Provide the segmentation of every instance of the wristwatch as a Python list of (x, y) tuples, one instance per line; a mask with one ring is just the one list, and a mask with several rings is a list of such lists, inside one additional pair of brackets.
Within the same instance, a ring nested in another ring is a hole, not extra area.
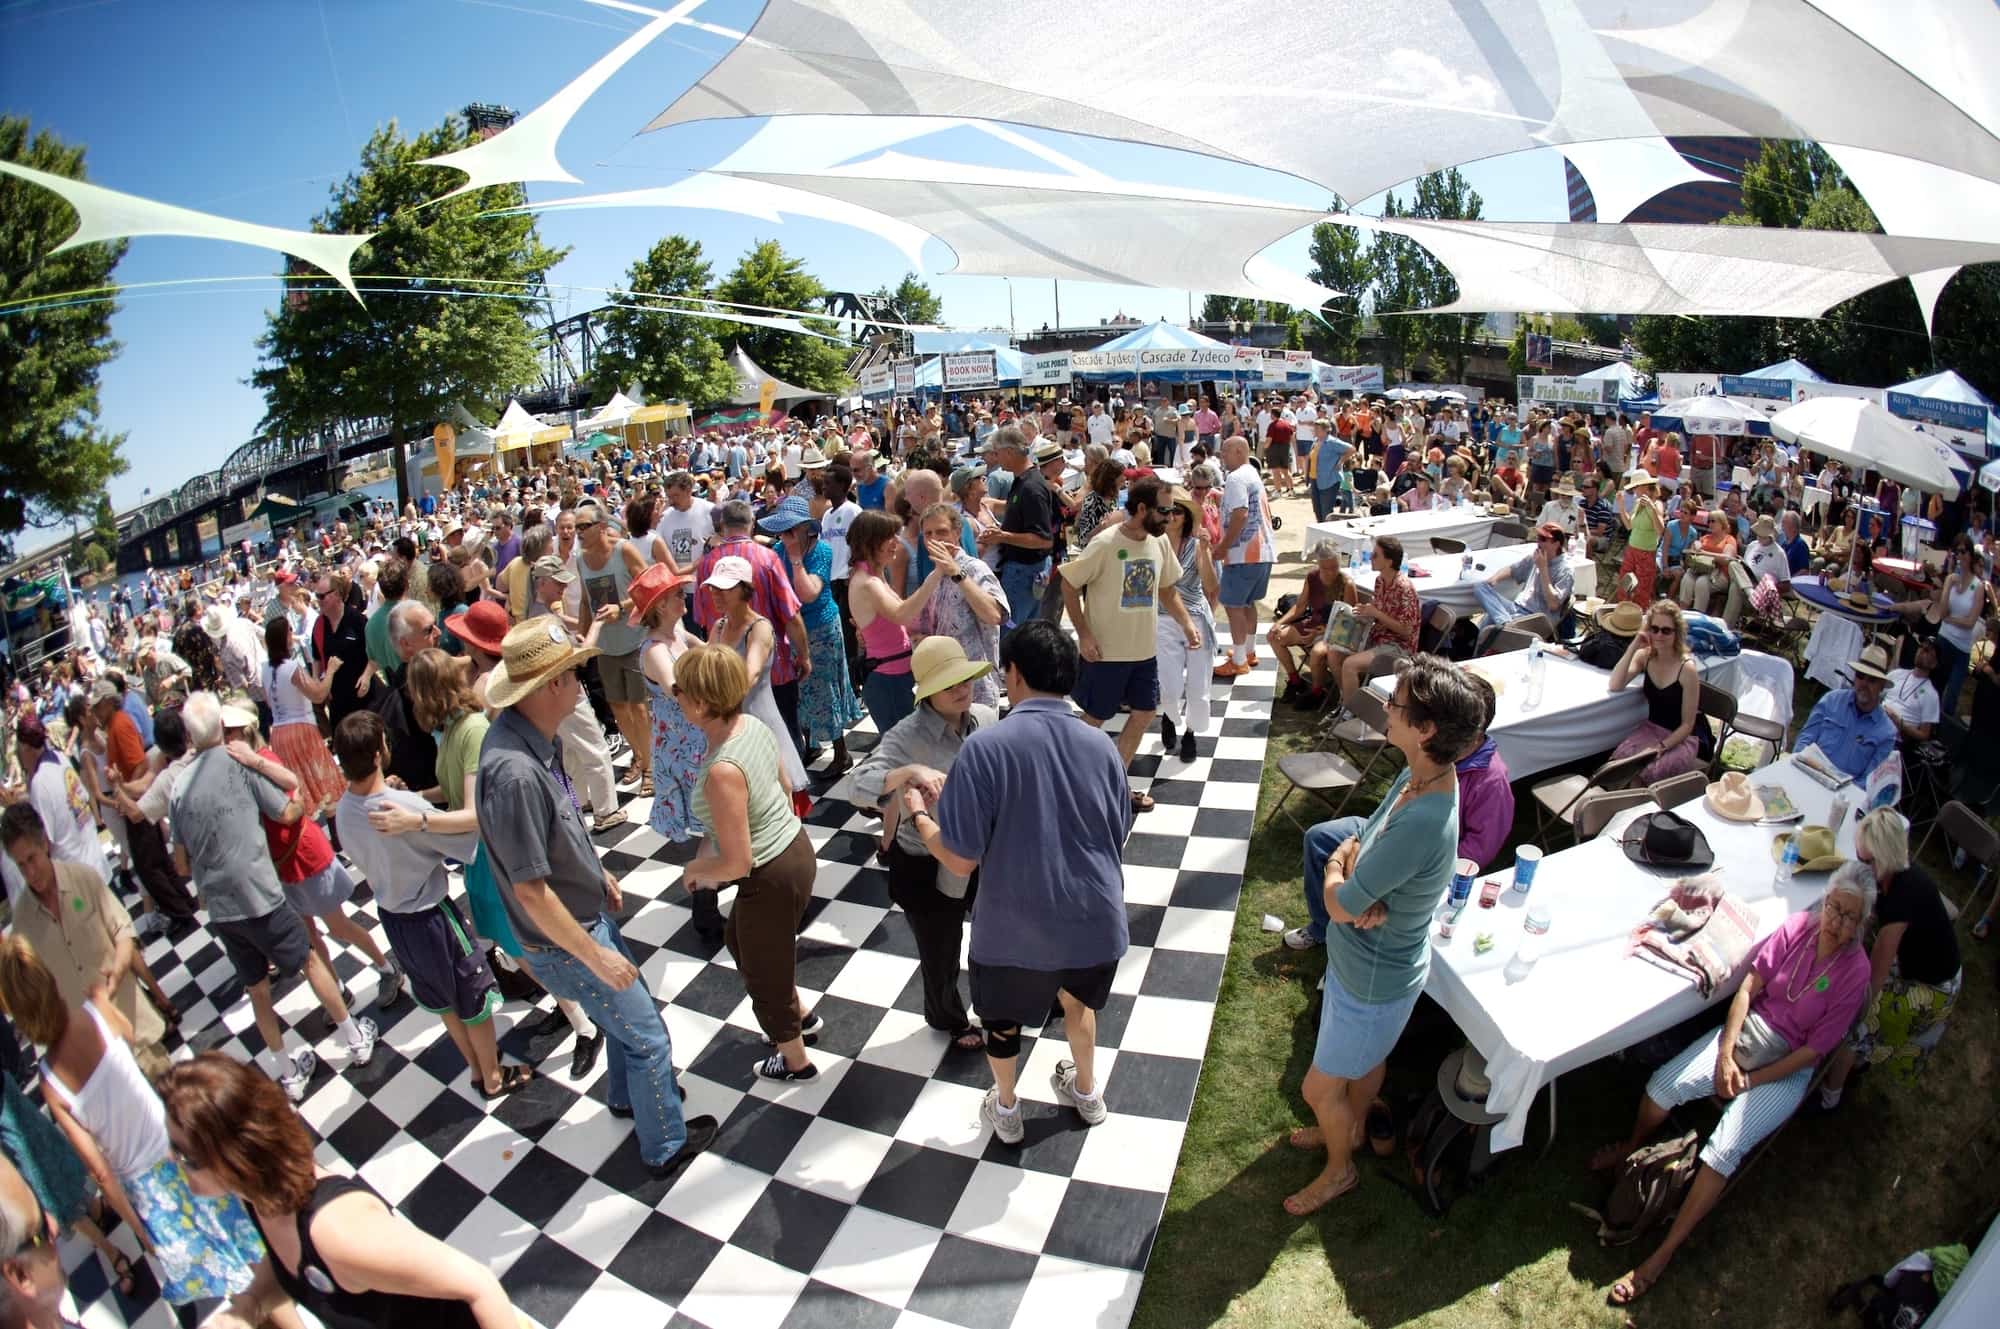
[(962, 582), (965, 578), (965, 573), (955, 571), (948, 574), (949, 579), (955, 582)]

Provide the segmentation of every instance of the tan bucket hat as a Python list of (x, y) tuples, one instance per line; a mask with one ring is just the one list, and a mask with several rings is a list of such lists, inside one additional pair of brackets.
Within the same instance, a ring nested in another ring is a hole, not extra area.
[(986, 661), (973, 662), (968, 659), (961, 644), (950, 636), (934, 635), (922, 638), (911, 655), (911, 671), (915, 680), (914, 699), (919, 701), (991, 672), (991, 664)]
[(1709, 811), (1726, 820), (1740, 822), (1755, 822), (1764, 816), (1764, 806), (1760, 796), (1756, 793), (1745, 773), (1732, 771), (1725, 774), (1722, 779), (1707, 786), (1706, 801)]

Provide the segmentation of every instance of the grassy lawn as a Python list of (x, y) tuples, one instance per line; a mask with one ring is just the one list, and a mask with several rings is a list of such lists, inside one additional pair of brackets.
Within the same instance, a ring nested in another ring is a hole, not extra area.
[[(1284, 817), (1262, 824), (1284, 786), (1275, 759), (1304, 745), (1300, 718), (1278, 706), (1239, 912), (1193, 1117), (1133, 1322), (1140, 1329), (1211, 1325), (1394, 1326), (1798, 1325), (1827, 1323), (1823, 1299), (1837, 1286), (1933, 1244), (1976, 1238), (1976, 1226), (2000, 1201), (2000, 1066), (1996, 1066), (1996, 961), (2000, 946), (1974, 943), (1960, 921), (1966, 979), (1952, 1024), (1922, 1086), (1907, 1093), (1862, 1077), (1837, 1116), (1800, 1118), (1690, 1241), (1660, 1284), (1630, 1312), (1608, 1308), (1605, 1291), (1651, 1248), (1600, 1249), (1591, 1223), (1568, 1207), (1603, 1198), (1583, 1160), (1628, 1127), (1649, 1069), (1620, 1059), (1605, 1060), (1561, 1079), (1560, 1131), (1546, 1158), (1537, 1156), (1547, 1127), (1539, 1104), (1524, 1144), (1439, 1221), (1415, 1201), (1406, 1159), (1360, 1155), (1362, 1185), (1309, 1219), (1290, 1218), (1279, 1202), (1317, 1173), (1320, 1158), (1289, 1149), (1282, 1136), (1311, 1118), (1298, 1093), (1314, 1042), (1314, 987), (1323, 953), (1289, 951), (1259, 924), (1264, 913), (1302, 922), (1300, 832)], [(1386, 1093), (1400, 1110), (1432, 1085), (1439, 1061), (1462, 1041), (1450, 1019), (1426, 998), (1392, 1057)], [(1935, 844), (1926, 862), (1949, 894), (1963, 901), (1970, 881), (1952, 872)], [(1289, 807), (1310, 824), (1319, 805), (1296, 795)], [(1532, 813), (1522, 810), (1514, 840), (1532, 839)], [(1348, 808), (1366, 812), (1376, 799), (1366, 790)]]

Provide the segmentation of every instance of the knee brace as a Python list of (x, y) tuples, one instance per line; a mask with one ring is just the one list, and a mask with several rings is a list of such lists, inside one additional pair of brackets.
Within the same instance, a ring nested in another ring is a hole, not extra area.
[(988, 1056), (1004, 1060), (1018, 1056), (1021, 1045), (1021, 1026), (1017, 1025), (998, 1026), (989, 1024), (985, 1028), (985, 1049)]

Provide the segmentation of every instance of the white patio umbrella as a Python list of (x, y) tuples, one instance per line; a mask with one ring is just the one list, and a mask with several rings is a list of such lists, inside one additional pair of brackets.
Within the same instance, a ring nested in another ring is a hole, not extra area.
[(1769, 418), (1762, 410), (1727, 396), (1707, 394), (1666, 402), (1653, 409), (1654, 417), (1681, 418), (1684, 433), (1738, 437), (1747, 433), (1750, 422), (1764, 422)]
[(1950, 449), (1939, 440), (1915, 429), (1870, 400), (1824, 396), (1784, 408), (1769, 420), (1774, 436), (1820, 454), (1835, 457), (1857, 467), (1874, 470), (1923, 491), (1956, 497), (1961, 487), (1949, 461)]
[(1993, 493), (2000, 493), (2000, 458), (1987, 463), (1978, 470), (1977, 479), (1979, 486)]

